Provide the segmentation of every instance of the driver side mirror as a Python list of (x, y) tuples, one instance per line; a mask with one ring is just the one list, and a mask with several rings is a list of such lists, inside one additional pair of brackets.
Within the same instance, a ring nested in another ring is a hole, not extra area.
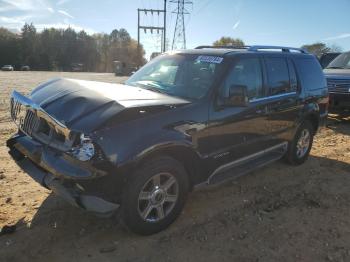
[(229, 91), (229, 96), (226, 103), (224, 103), (228, 106), (246, 107), (247, 106), (249, 105), (248, 90), (247, 86), (243, 85), (231, 85)]

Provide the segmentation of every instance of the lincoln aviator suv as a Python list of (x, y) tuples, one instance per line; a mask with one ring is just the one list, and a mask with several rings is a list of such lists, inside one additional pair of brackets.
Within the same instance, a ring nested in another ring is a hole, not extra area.
[(295, 165), (302, 164), (308, 157), (316, 131), (324, 123), (328, 108), (328, 94), (327, 85), (319, 63), (314, 56), (301, 49), (282, 47), (259, 46), (243, 47), (220, 47), (202, 46), (192, 50), (175, 51), (159, 55), (135, 73), (123, 84), (115, 84), (67, 79), (53, 79), (39, 86), (27, 97), (13, 90), (11, 101), (11, 117), (18, 127), (18, 132), (7, 141), (9, 152), (20, 167), (38, 182), (77, 207), (107, 216), (118, 212), (121, 219), (131, 230), (140, 234), (152, 234), (164, 229), (174, 221), (183, 208), (188, 192), (201, 185), (212, 185), (247, 173), (255, 169), (282, 158)]

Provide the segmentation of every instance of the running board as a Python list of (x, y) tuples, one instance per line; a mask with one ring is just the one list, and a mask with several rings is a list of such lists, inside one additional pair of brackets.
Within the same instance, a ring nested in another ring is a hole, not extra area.
[(276, 161), (282, 158), (287, 150), (288, 144), (289, 143), (285, 142), (267, 149), (245, 157), (224, 165), (216, 169), (208, 179), (206, 184), (211, 185), (216, 184), (224, 181), (230, 179), (238, 177), (248, 173), (256, 169), (264, 166), (268, 164)]

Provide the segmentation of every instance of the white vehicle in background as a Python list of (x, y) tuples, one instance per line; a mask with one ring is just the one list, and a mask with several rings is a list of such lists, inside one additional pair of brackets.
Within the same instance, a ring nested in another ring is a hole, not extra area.
[(12, 65), (5, 65), (1, 67), (1, 70), (4, 71), (14, 71), (14, 69)]

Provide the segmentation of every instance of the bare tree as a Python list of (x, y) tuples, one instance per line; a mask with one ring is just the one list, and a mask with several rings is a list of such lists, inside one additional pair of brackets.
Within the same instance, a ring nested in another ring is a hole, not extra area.
[(305, 49), (309, 52), (319, 57), (323, 54), (331, 52), (341, 52), (341, 47), (340, 47), (336, 45), (328, 46), (324, 43), (320, 42), (316, 42), (318, 43), (315, 43), (307, 45), (303, 45), (301, 48)]
[(144, 56), (145, 54), (143, 47), (138, 48), (135, 40), (131, 38), (128, 32), (123, 28), (114, 30), (109, 34), (101, 34), (89, 35), (84, 31), (77, 32), (72, 28), (63, 29), (51, 28), (44, 29), (42, 32), (38, 32), (33, 24), (25, 24), (22, 29), (21, 35), (17, 35), (4, 28), (0, 28), (0, 65), (5, 64), (11, 64), (18, 68), (22, 65), (28, 65), (35, 70), (71, 70), (74, 64), (81, 64), (84, 71), (99, 71), (112, 72), (114, 69), (113, 61), (119, 61), (127, 65), (135, 67), (142, 66), (145, 62)]

